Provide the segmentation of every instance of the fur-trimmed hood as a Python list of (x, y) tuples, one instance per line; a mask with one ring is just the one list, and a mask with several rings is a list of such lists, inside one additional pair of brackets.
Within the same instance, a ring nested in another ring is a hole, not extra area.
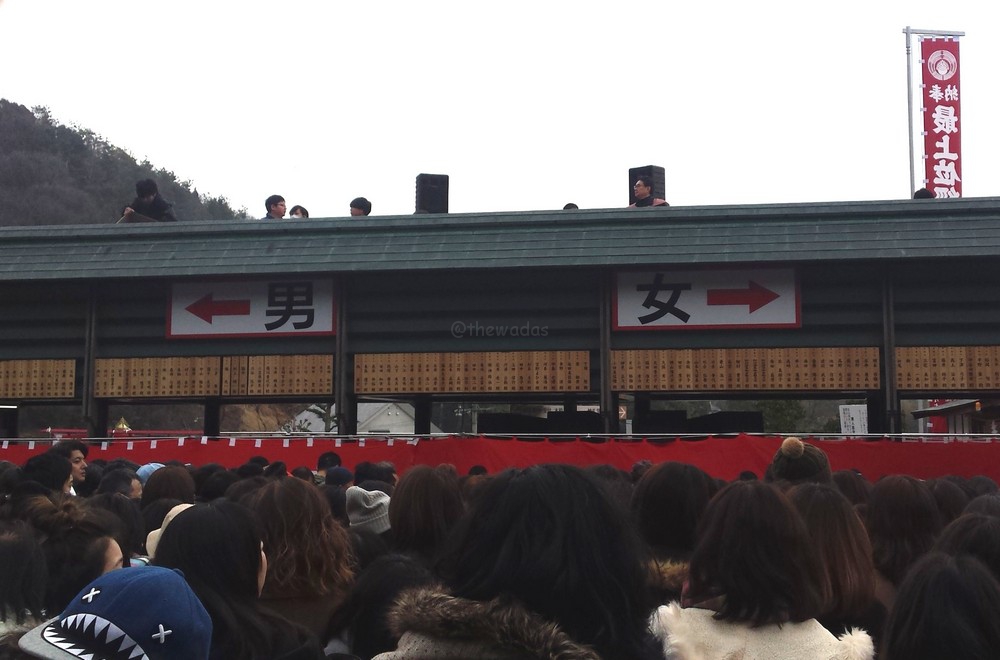
[(378, 656), (382, 658), (427, 657), (457, 657), (434, 647), (438, 639), (444, 647), (450, 642), (470, 643), (497, 650), (515, 656), (557, 660), (599, 660), (598, 654), (589, 647), (575, 642), (555, 624), (547, 621), (513, 600), (503, 597), (484, 602), (455, 597), (431, 587), (406, 591), (397, 600), (388, 617), (390, 631), (401, 638), (397, 652)]

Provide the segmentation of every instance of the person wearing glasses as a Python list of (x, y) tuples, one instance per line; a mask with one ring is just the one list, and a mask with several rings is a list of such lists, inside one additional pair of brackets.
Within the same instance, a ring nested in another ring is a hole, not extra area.
[(634, 193), (636, 201), (632, 204), (628, 208), (639, 207), (662, 206), (669, 206), (666, 200), (654, 197), (653, 182), (652, 177), (638, 177), (633, 187)]

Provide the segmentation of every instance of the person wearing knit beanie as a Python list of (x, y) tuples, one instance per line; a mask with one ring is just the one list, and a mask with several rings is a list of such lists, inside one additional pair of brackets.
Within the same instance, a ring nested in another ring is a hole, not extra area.
[(380, 535), (388, 531), (390, 527), (388, 514), (390, 497), (381, 491), (368, 491), (357, 486), (350, 486), (346, 492), (346, 508), (351, 529), (365, 530)]
[(832, 472), (826, 454), (819, 448), (796, 437), (787, 437), (773, 458), (766, 475), (766, 480), (773, 482), (783, 481), (793, 485), (808, 482), (826, 484), (832, 484)]

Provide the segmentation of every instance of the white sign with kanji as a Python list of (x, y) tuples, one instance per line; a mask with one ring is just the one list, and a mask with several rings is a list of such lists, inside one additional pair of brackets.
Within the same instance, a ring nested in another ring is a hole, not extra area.
[(188, 282), (173, 284), (167, 323), (167, 338), (191, 338), (253, 336), (329, 335), (335, 334), (335, 310), (332, 280), (259, 280), (234, 282)]
[(732, 328), (749, 327), (795, 328), (801, 326), (799, 294), (795, 270), (786, 268), (743, 270), (659, 270), (618, 273), (614, 308), (615, 330)]

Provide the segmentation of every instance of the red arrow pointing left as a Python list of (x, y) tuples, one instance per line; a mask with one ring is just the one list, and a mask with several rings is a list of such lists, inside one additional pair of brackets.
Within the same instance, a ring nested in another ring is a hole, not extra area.
[(751, 280), (747, 289), (713, 289), (707, 291), (707, 305), (748, 305), (750, 314), (780, 297), (778, 294), (762, 286)]
[(211, 293), (209, 293), (185, 308), (189, 312), (210, 324), (215, 316), (238, 316), (249, 315), (251, 311), (250, 300), (226, 300), (214, 301)]

